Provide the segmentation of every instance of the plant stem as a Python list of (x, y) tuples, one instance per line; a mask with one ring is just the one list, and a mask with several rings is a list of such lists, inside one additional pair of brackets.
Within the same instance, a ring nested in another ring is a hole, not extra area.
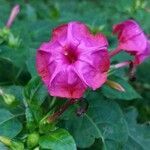
[(137, 68), (136, 63), (135, 65), (132, 61), (129, 66), (129, 75), (130, 81), (132, 81), (136, 80), (136, 75), (135, 77), (136, 70), (136, 66)]
[(54, 121), (59, 118), (59, 116), (63, 113), (68, 109), (70, 105), (74, 104), (76, 101), (73, 99), (69, 99), (71, 100), (68, 100), (65, 104), (60, 107), (58, 111), (57, 111), (47, 118), (47, 121), (50, 123)]
[(132, 61), (124, 61), (126, 62), (122, 62), (114, 65), (112, 66), (117, 69), (117, 68), (121, 68), (126, 66), (130, 66), (131, 62)]
[(110, 58), (122, 51), (120, 48), (116, 48), (116, 49), (109, 52), (109, 54)]
[(112, 64), (108, 73), (108, 75), (109, 75), (113, 74), (116, 70), (123, 67), (130, 66), (130, 64), (133, 62), (131, 61), (127, 61), (123, 62), (113, 65)]
[(50, 104), (50, 108), (52, 108), (54, 106), (56, 99), (56, 97), (53, 97)]

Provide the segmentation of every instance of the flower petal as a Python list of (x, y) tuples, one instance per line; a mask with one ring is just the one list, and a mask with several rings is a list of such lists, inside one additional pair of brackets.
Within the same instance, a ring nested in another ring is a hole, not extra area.
[(128, 20), (126, 21), (125, 21), (116, 25), (113, 26), (113, 33), (118, 34), (118, 37), (119, 41), (124, 42), (130, 39), (130, 38), (134, 38), (133, 37), (138, 35), (143, 32), (139, 25), (133, 20)]
[(149, 57), (150, 57), (150, 42), (147, 42), (147, 47), (143, 53), (141, 54), (137, 54), (135, 57), (134, 63), (136, 64), (140, 64), (141, 63), (146, 59)]
[(135, 52), (140, 53), (144, 51), (147, 45), (147, 39), (143, 31), (137, 23), (133, 20), (129, 20), (125, 21), (114, 26), (113, 29), (113, 33), (117, 34), (118, 35), (119, 45), (118, 47), (121, 49), (123, 49), (128, 52)]
[[(100, 52), (102, 51), (91, 54), (91, 55), (86, 57), (86, 59), (83, 59), (77, 62), (76, 62), (75, 66), (75, 70), (78, 75), (85, 83), (86, 84), (90, 87), (95, 90), (96, 89), (102, 86), (102, 84), (106, 82), (107, 76), (107, 72), (109, 68), (110, 64), (108, 55), (106, 50), (104, 53), (102, 53)], [(90, 60), (92, 61), (89, 61)]]
[(52, 75), (56, 67), (56, 63), (55, 62), (49, 63), (49, 60), (51, 56), (50, 54), (42, 51), (38, 51), (36, 57), (36, 65), (37, 71), (42, 78), (42, 79), (46, 85), (48, 85)]
[(147, 46), (147, 40), (144, 34), (142, 32), (140, 35), (136, 36), (129, 40), (124, 43), (125, 42), (120, 42), (119, 44), (119, 48), (121, 49), (125, 49), (124, 50), (132, 53), (133, 52), (141, 53), (144, 52)]
[(59, 72), (55, 77), (51, 83), (51, 84), (48, 89), (51, 95), (54, 96), (70, 98), (78, 98), (82, 97), (82, 96), (86, 89), (86, 86), (82, 81), (71, 68), (66, 68), (66, 69)]

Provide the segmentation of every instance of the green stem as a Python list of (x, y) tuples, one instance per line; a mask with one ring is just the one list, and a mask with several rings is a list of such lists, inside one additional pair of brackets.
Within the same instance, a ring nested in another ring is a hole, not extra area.
[(109, 54), (110, 58), (114, 56), (122, 51), (120, 48), (116, 48), (116, 49), (109, 52)]
[(58, 111), (57, 111), (47, 118), (47, 121), (50, 123), (58, 119), (61, 115), (62, 114), (68, 109), (70, 105), (74, 104), (76, 101), (73, 99), (69, 99), (71, 100), (68, 100), (65, 104), (60, 107)]
[(55, 103), (57, 98), (55, 97), (53, 97), (50, 104), (50, 108), (52, 108), (53, 107)]

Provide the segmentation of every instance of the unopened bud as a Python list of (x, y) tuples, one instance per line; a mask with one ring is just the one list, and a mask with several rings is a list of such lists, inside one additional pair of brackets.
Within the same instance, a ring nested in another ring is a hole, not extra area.
[(35, 132), (30, 134), (29, 133), (27, 140), (27, 144), (29, 148), (32, 148), (36, 146), (37, 144), (38, 146), (39, 140), (39, 133)]
[(11, 47), (19, 47), (19, 46), (21, 42), (19, 38), (18, 37), (14, 37), (14, 35), (13, 34), (9, 34), (8, 41), (8, 45)]
[(10, 105), (14, 103), (15, 101), (15, 96), (10, 94), (4, 94), (3, 92), (2, 96), (4, 101), (7, 105)]
[(114, 81), (108, 80), (107, 80), (106, 84), (112, 88), (122, 92), (125, 92), (125, 89), (118, 83)]
[(6, 24), (6, 27), (9, 28), (13, 25), (12, 24), (14, 21), (20, 10), (20, 6), (19, 5), (15, 5), (12, 10), (9, 18)]

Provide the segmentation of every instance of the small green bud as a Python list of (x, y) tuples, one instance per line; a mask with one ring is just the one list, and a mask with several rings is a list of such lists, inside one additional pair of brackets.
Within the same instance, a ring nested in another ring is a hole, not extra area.
[(9, 138), (2, 136), (0, 136), (0, 142), (6, 145), (6, 146), (10, 146), (11, 144), (11, 140)]
[(3, 93), (2, 95), (4, 102), (8, 105), (12, 105), (15, 101), (15, 96), (10, 94), (7, 94)]
[(10, 33), (10, 30), (9, 29), (4, 27), (3, 29), (0, 29), (0, 35), (1, 43), (8, 40), (8, 37)]
[(14, 37), (14, 35), (10, 33), (8, 37), (8, 44), (9, 46), (14, 48), (15, 47), (19, 47), (19, 46), (21, 42), (19, 38), (18, 37)]
[(29, 133), (27, 140), (27, 144), (28, 148), (32, 148), (36, 146), (37, 144), (38, 146), (39, 140), (39, 133), (35, 132), (30, 134)]
[(4, 27), (5, 28), (0, 29), (0, 37), (4, 37), (9, 35), (10, 31), (8, 28)]

